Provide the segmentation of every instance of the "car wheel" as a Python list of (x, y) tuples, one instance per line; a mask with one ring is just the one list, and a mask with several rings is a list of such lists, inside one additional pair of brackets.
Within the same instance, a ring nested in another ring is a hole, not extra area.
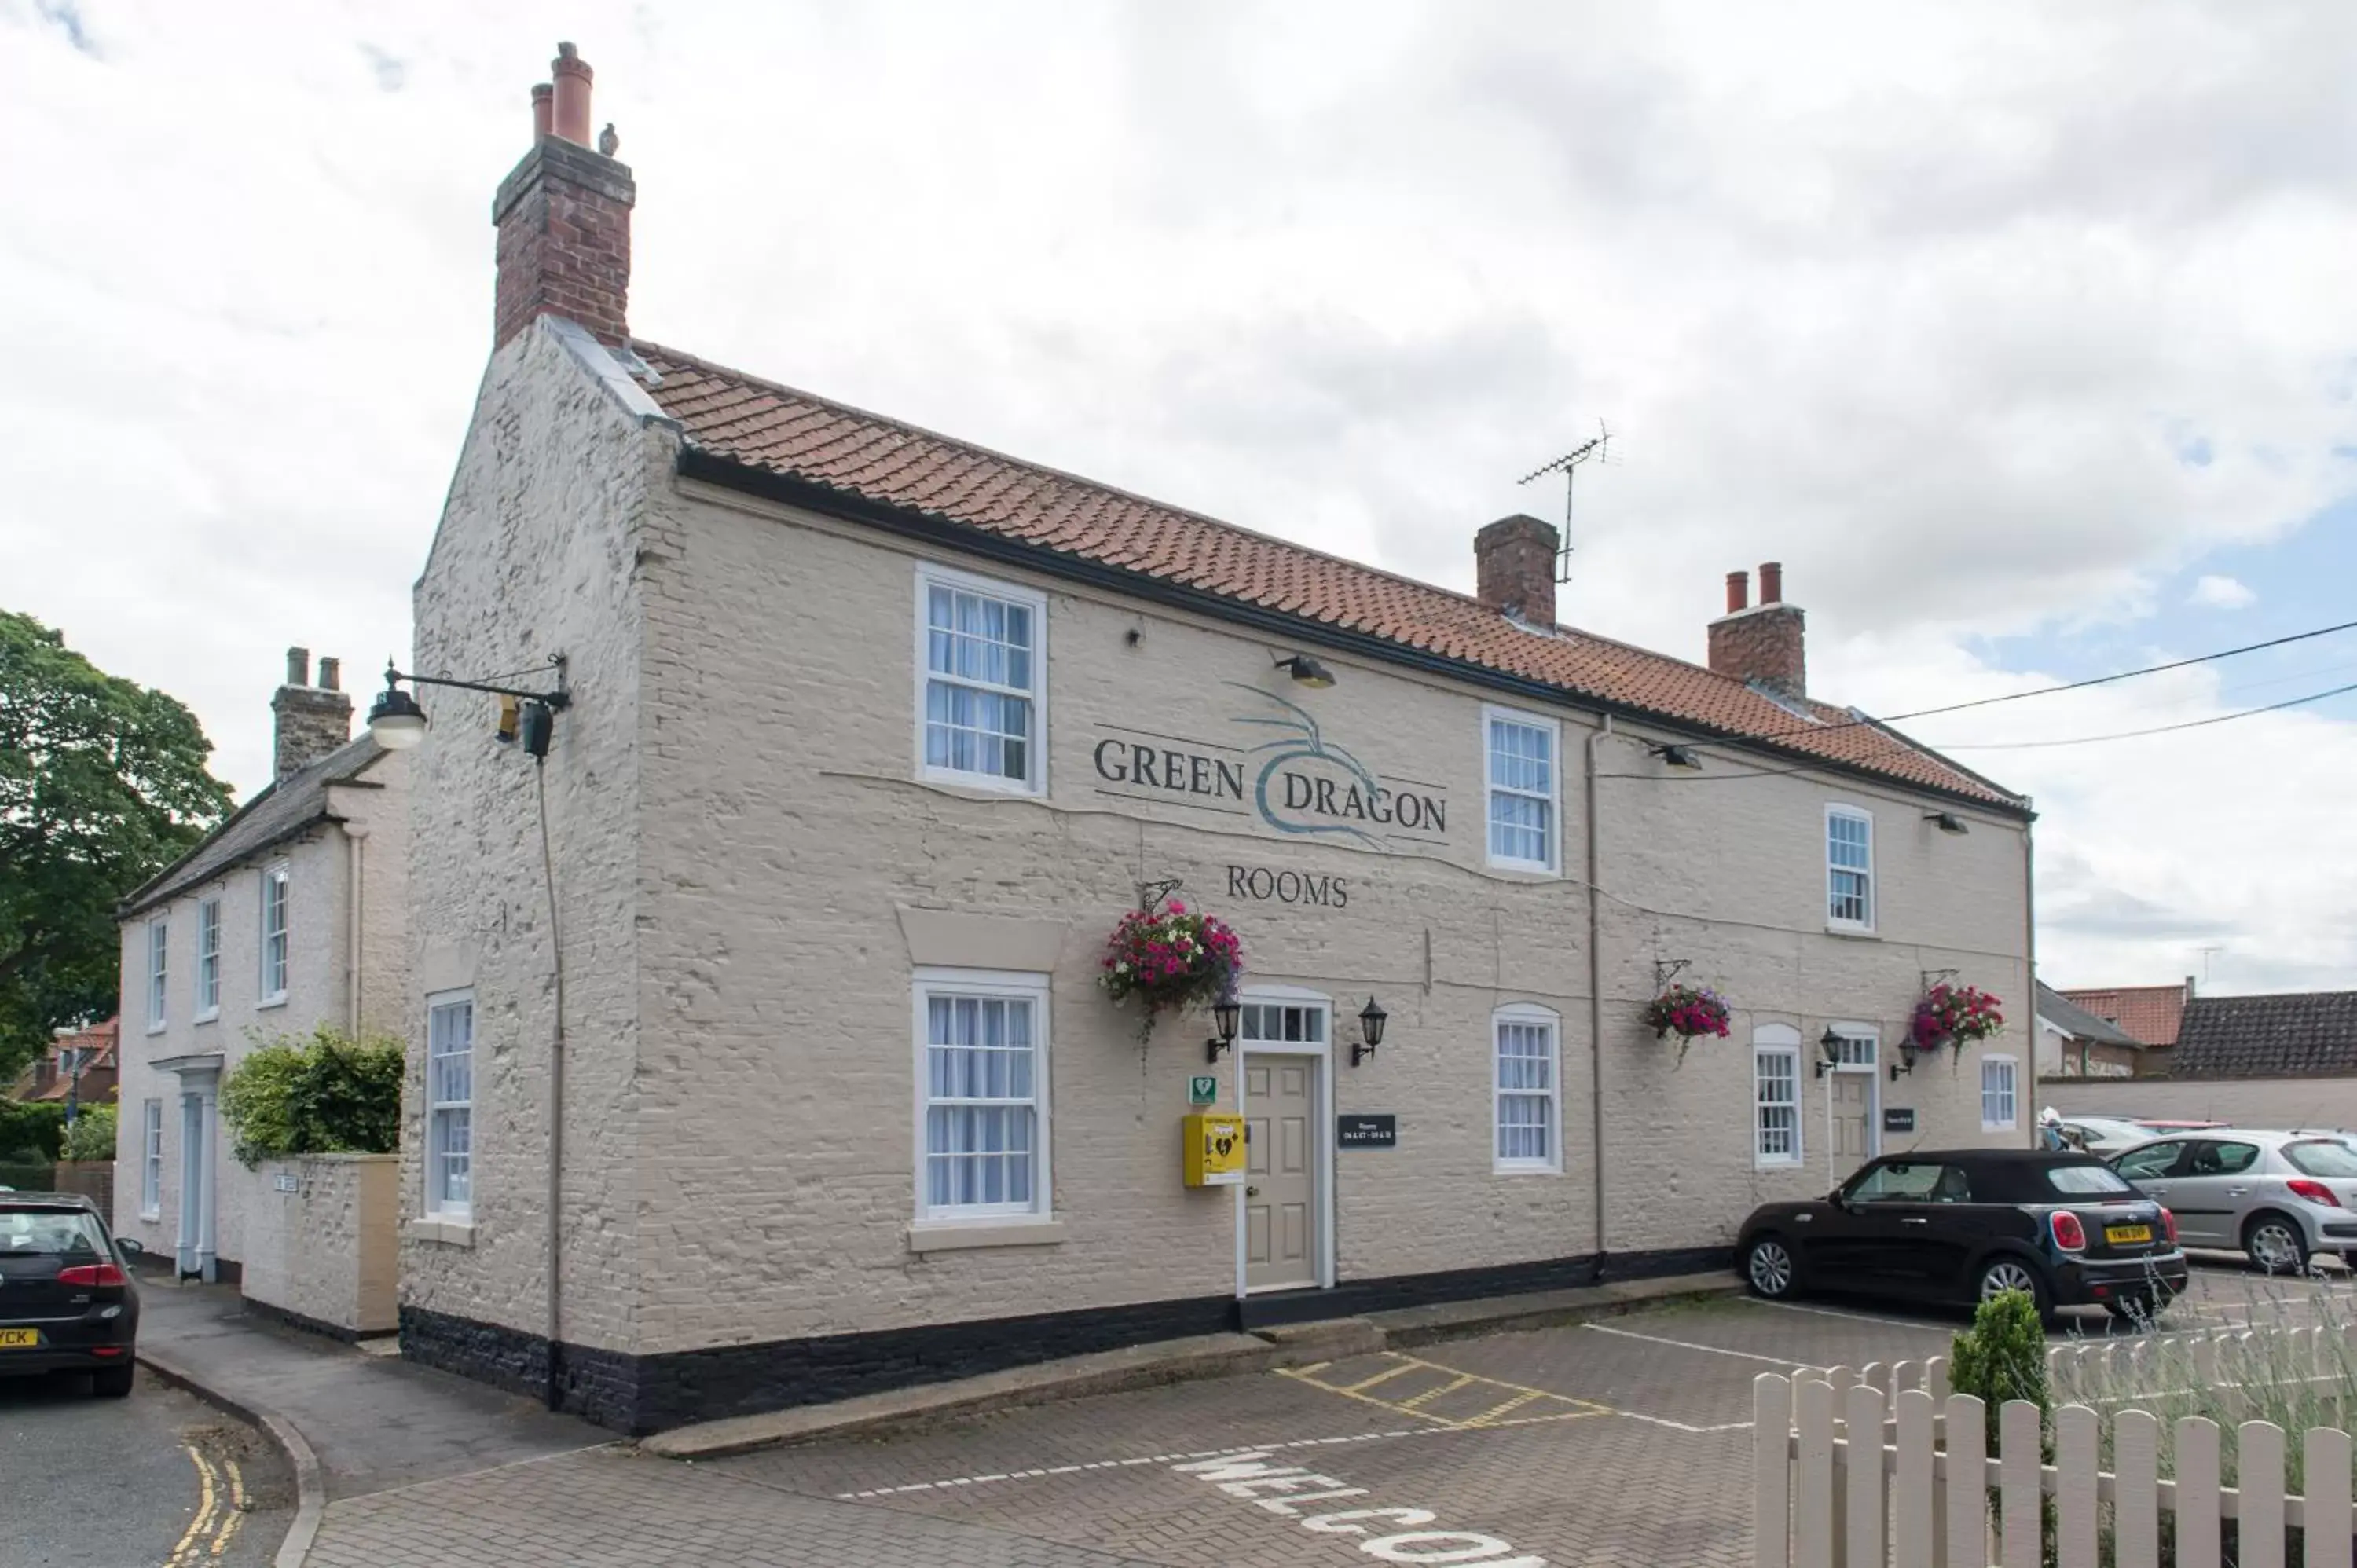
[(92, 1386), (95, 1396), (105, 1398), (124, 1398), (132, 1393), (136, 1368), (131, 1364), (100, 1369), (92, 1373)]
[(2296, 1222), (2276, 1213), (2263, 1213), (2254, 1217), (2246, 1225), (2243, 1236), (2243, 1248), (2263, 1273), (2273, 1274), (2298, 1273), (2305, 1271), (2308, 1254), (2305, 1236)]
[(1797, 1263), (1788, 1244), (1781, 1236), (1769, 1235), (1756, 1239), (1746, 1254), (1744, 1273), (1748, 1287), (1754, 1295), (1771, 1300), (1787, 1298), (1795, 1293), (1798, 1280)]
[(1978, 1279), (1977, 1300), (1986, 1302), (2007, 1292), (2019, 1291), (2031, 1296), (2041, 1322), (2048, 1320), (2052, 1313), (2051, 1294), (2038, 1268), (2023, 1258), (2002, 1254), (1985, 1264)]

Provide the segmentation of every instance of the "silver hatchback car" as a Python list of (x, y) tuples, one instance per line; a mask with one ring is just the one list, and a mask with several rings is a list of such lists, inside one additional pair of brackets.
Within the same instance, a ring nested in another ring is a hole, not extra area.
[(2172, 1211), (2185, 1247), (2243, 1251), (2267, 1273), (2302, 1272), (2312, 1255), (2330, 1252), (2357, 1268), (2357, 1150), (2340, 1135), (2222, 1128), (2158, 1137), (2118, 1153), (2110, 1162), (2122, 1176)]

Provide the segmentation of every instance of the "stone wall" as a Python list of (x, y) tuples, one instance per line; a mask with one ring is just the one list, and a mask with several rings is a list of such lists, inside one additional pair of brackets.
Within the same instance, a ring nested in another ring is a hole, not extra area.
[(325, 1155), (264, 1162), (252, 1175), (255, 1194), (247, 1208), (242, 1294), (288, 1319), (348, 1337), (391, 1332), (397, 1326), (396, 1283), (398, 1155)]
[(2304, 1128), (2357, 1130), (2357, 1077), (2232, 1079), (2042, 1079), (2036, 1088), (2040, 1107), (2050, 1105), (2061, 1115), (2099, 1114), (2226, 1122), (2255, 1128)]

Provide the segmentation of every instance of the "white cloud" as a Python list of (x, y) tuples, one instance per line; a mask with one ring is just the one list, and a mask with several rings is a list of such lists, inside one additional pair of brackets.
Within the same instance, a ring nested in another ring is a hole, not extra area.
[[(1877, 709), (2024, 683), (1973, 656), (1979, 637), (2132, 620), (2209, 552), (2278, 540), (2350, 488), (2357, 301), (2340, 274), (2357, 242), (2357, 156), (2341, 66), (2357, 46), (2357, 9), (2255, 0), (1912, 4), (1421, 6), (1406, 0), (1236, 10), (1060, 4), (647, 7), (631, 0), (357, 9), (129, 0), (0, 0), (0, 145), (36, 149), (0, 188), (0, 275), (16, 372), (0, 384), (10, 443), (0, 603), (41, 615), (105, 665), (188, 698), (244, 789), (267, 777), (267, 697), (288, 642), (342, 655), (355, 672), (407, 646), (407, 606), (489, 343), (492, 188), (525, 148), (526, 95), (562, 36), (578, 40), (640, 180), (632, 321), (656, 339), (1394, 569), (1468, 586), (1473, 529), (1509, 510), (1556, 514), (1561, 492), (1512, 482), (1609, 418), (1623, 462), (1582, 477), (1569, 619), (1695, 658), (1725, 570), (1778, 557), (1811, 618), (1819, 688)], [(2352, 726), (2298, 714), (2113, 749), (1966, 756), (2042, 796), (2050, 968), (2068, 980), (2165, 979), (2185, 968), (2184, 922), (2314, 983), (2347, 983), (2351, 956), (2319, 933), (2357, 929), (2357, 891), (2257, 876), (2256, 866), (2325, 863), (2292, 844), (2340, 843), (2328, 791), (2291, 791), (2276, 745), (2343, 760)], [(2173, 686), (2050, 708), (2102, 729), (2212, 700)]]
[(2188, 596), (2188, 602), (2198, 606), (2226, 610), (2235, 610), (2247, 607), (2257, 600), (2255, 593), (2245, 585), (2232, 576), (2217, 575), (2203, 575), (2197, 581)]

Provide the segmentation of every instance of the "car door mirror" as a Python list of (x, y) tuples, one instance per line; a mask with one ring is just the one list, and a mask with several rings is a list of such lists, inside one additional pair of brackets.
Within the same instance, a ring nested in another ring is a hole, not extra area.
[(117, 1237), (114, 1241), (117, 1251), (127, 1262), (143, 1258), (146, 1251), (143, 1243), (135, 1239)]

